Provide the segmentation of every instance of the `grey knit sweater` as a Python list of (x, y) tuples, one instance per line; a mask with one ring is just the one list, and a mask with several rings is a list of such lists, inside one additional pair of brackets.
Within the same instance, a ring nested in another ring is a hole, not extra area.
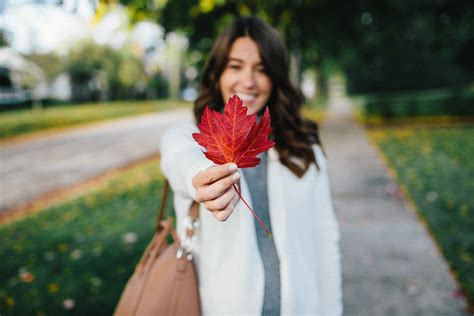
[[(278, 254), (274, 243), (274, 239), (268, 237), (259, 223), (255, 220), (256, 235), (264, 270), (264, 300), (262, 310), (262, 315), (280, 315), (280, 268)], [(263, 153), (260, 157), (261, 161), (257, 167), (253, 168), (247, 168), (242, 170), (246, 180), (249, 189), (253, 204), (253, 209), (258, 216), (268, 229), (272, 231), (271, 227), (267, 189), (267, 153)]]

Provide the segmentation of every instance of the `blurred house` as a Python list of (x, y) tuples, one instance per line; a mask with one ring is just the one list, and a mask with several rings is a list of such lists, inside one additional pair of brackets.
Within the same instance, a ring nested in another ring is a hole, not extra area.
[(14, 84), (11, 78), (11, 74), (10, 69), (2, 66), (0, 66), (0, 106), (6, 104), (12, 104), (21, 103), (27, 100), (27, 96), (26, 92), (19, 89), (19, 87)]
[(48, 98), (49, 94), (49, 88), (45, 73), (42, 69), (9, 47), (4, 47), (0, 49), (0, 105), (8, 105), (22, 103), (26, 101), (31, 101), (36, 102)]
[(55, 78), (53, 82), (49, 84), (49, 98), (56, 100), (64, 101), (68, 101), (71, 100), (72, 94), (72, 87), (70, 77), (67, 73), (61, 73)]

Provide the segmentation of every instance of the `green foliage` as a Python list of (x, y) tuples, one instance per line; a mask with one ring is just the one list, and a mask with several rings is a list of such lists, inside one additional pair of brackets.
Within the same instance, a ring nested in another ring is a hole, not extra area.
[(49, 107), (41, 111), (29, 110), (23, 110), (0, 113), (0, 139), (6, 138), (49, 129), (67, 127), (73, 126), (134, 115), (154, 112), (181, 107), (189, 106), (187, 102), (173, 101), (143, 101), (137, 102), (130, 101), (126, 102), (115, 102), (92, 104), (73, 105), (75, 104)]
[(148, 98), (154, 98), (163, 99), (169, 97), (169, 87), (168, 82), (163, 76), (159, 74), (155, 74), (155, 75), (151, 77), (147, 87), (147, 94)]
[(380, 132), (374, 132), (374, 138), (387, 158), (389, 163), (395, 170), (401, 184), (406, 188), (414, 202), (420, 215), (424, 220), (438, 242), (441, 250), (462, 286), (471, 303), (474, 302), (474, 212), (474, 163), (473, 157), (474, 153), (474, 125), (463, 127), (452, 127), (446, 128), (387, 130)]
[(8, 46), (7, 38), (6, 37), (5, 31), (1, 30), (0, 31), (0, 47)]
[[(2, 259), (0, 266), (0, 314), (8, 315), (111, 315), (127, 280), (131, 275), (136, 264), (153, 233), (162, 184), (158, 161), (154, 160), (114, 177), (97, 189), (56, 206), (52, 206), (19, 222), (0, 227), (0, 255)], [(74, 300), (74, 307), (68, 310), (67, 306)]]
[(85, 41), (77, 44), (70, 52), (68, 57), (67, 68), (68, 71), (72, 77), (73, 82), (82, 83), (86, 83), (98, 75), (101, 71), (110, 72), (115, 70), (118, 58), (118, 54), (110, 46), (98, 45), (91, 41)]
[[(146, 0), (121, 0), (120, 2), (127, 7), (132, 22), (137, 22), (148, 19), (153, 19), (159, 17), (163, 8), (169, 0), (152, 0), (154, 1)], [(107, 2), (103, 2), (102, 4), (107, 4)]]
[(169, 31), (179, 29), (189, 35), (191, 48), (203, 52), (207, 55), (217, 34), (235, 17), (242, 15), (255, 15), (270, 23), (278, 29), (294, 56), (301, 60), (301, 70), (315, 66), (323, 76), (330, 70), (326, 65), (336, 63), (346, 74), (349, 91), (355, 93), (378, 91), (390, 91), (434, 88), (468, 83), (474, 80), (474, 60), (471, 55), (474, 50), (474, 2), (468, 0), (452, 1), (447, 0), (431, 1), (345, 1), (341, 0), (327, 1), (286, 1), (282, 0), (264, 1), (250, 1), (174, 0), (147, 8), (144, 0), (120, 0), (130, 6), (131, 15), (153, 17)]
[(144, 90), (147, 78), (141, 62), (138, 58), (126, 50), (118, 51), (108, 46), (95, 44), (91, 40), (77, 44), (70, 52), (67, 58), (66, 65), (66, 70), (70, 74), (73, 91), (73, 99), (77, 101), (85, 101), (103, 99), (120, 99), (133, 97), (140, 88)]
[(440, 1), (422, 1), (400, 2), (375, 1), (362, 3), (351, 18), (354, 37), (345, 42), (349, 47), (339, 55), (348, 79), (348, 91), (356, 93), (375, 91), (390, 91), (433, 88), (465, 84), (474, 80), (474, 64), (472, 58), (466, 58), (471, 54), (474, 43), (474, 3), (470, 1), (461, 1), (455, 2), (442, 0)]
[(398, 118), (418, 116), (474, 116), (474, 89), (468, 89), (454, 88), (452, 89), (445, 89), (416, 92), (394, 93), (384, 93), (368, 95), (365, 98), (364, 110), (366, 117), (370, 118), (374, 117), (389, 118)]
[(65, 67), (63, 58), (54, 53), (49, 53), (45, 54), (31, 54), (26, 57), (37, 65), (46, 73), (48, 81), (51, 82), (60, 74), (64, 71), (64, 67)]

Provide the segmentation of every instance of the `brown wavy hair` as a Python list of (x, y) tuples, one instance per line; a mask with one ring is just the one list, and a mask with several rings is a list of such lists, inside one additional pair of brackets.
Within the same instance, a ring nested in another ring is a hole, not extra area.
[(215, 110), (222, 111), (224, 103), (219, 84), (219, 79), (227, 65), (231, 46), (237, 38), (249, 36), (257, 44), (264, 68), (272, 83), (272, 90), (267, 104), (269, 108), (273, 130), (272, 137), (275, 142), (275, 148), (279, 155), (280, 162), (287, 167), (298, 177), (302, 177), (313, 162), (320, 170), (312, 147), (313, 143), (321, 146), (317, 124), (301, 117), (300, 111), (304, 98), (300, 90), (292, 85), (289, 76), (289, 56), (285, 45), (274, 28), (255, 17), (239, 17), (217, 38), (202, 75), (199, 97), (195, 102), (194, 111), (196, 122), (200, 122), (201, 116), (206, 105)]

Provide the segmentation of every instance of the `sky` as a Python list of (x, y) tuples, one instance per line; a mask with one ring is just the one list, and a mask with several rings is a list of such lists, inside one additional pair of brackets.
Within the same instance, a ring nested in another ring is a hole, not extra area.
[(44, 1), (12, 0), (0, 0), (0, 28), (6, 30), (7, 34), (7, 38), (12, 48), (17, 51), (24, 54), (34, 53), (47, 53), (53, 51), (60, 53), (65, 53), (71, 44), (82, 38), (86, 38), (90, 30), (89, 22), (94, 13), (92, 3), (88, 0), (64, 0), (62, 5), (53, 5), (58, 1), (42, 0)]
[(41, 1), (11, 0), (5, 5), (5, 0), (0, 0), (2, 4), (0, 12), (0, 29), (6, 30), (8, 44), (15, 51), (24, 55), (53, 53), (64, 56), (81, 40), (92, 40), (101, 45), (110, 45), (113, 49), (130, 51), (142, 59), (144, 70), (151, 75), (161, 70), (165, 76), (172, 72), (168, 60), (170, 54), (175, 55), (187, 48), (187, 40), (181, 35), (171, 32), (165, 35), (163, 27), (152, 21), (142, 21), (133, 25), (129, 24), (129, 18), (123, 5), (110, 6), (100, 20), (95, 19), (93, 2), (89, 0), (63, 0), (62, 5), (56, 5), (57, 1), (45, 0)]
[(111, 10), (98, 22), (93, 22), (94, 12), (93, 0), (63, 0), (63, 5), (55, 5), (57, 1), (43, 0), (30, 1), (22, 0), (0, 0), (3, 5), (0, 9), (0, 27), (7, 31), (7, 38), (11, 47), (16, 51), (27, 55), (31, 53), (48, 53), (52, 51), (59, 54), (67, 54), (69, 48), (82, 39), (93, 39), (96, 43), (109, 45), (119, 50), (129, 41), (135, 43), (144, 51), (159, 51), (164, 44), (164, 31), (162, 27), (155, 23), (145, 21), (135, 24), (131, 30), (128, 18), (123, 7), (118, 6)]

